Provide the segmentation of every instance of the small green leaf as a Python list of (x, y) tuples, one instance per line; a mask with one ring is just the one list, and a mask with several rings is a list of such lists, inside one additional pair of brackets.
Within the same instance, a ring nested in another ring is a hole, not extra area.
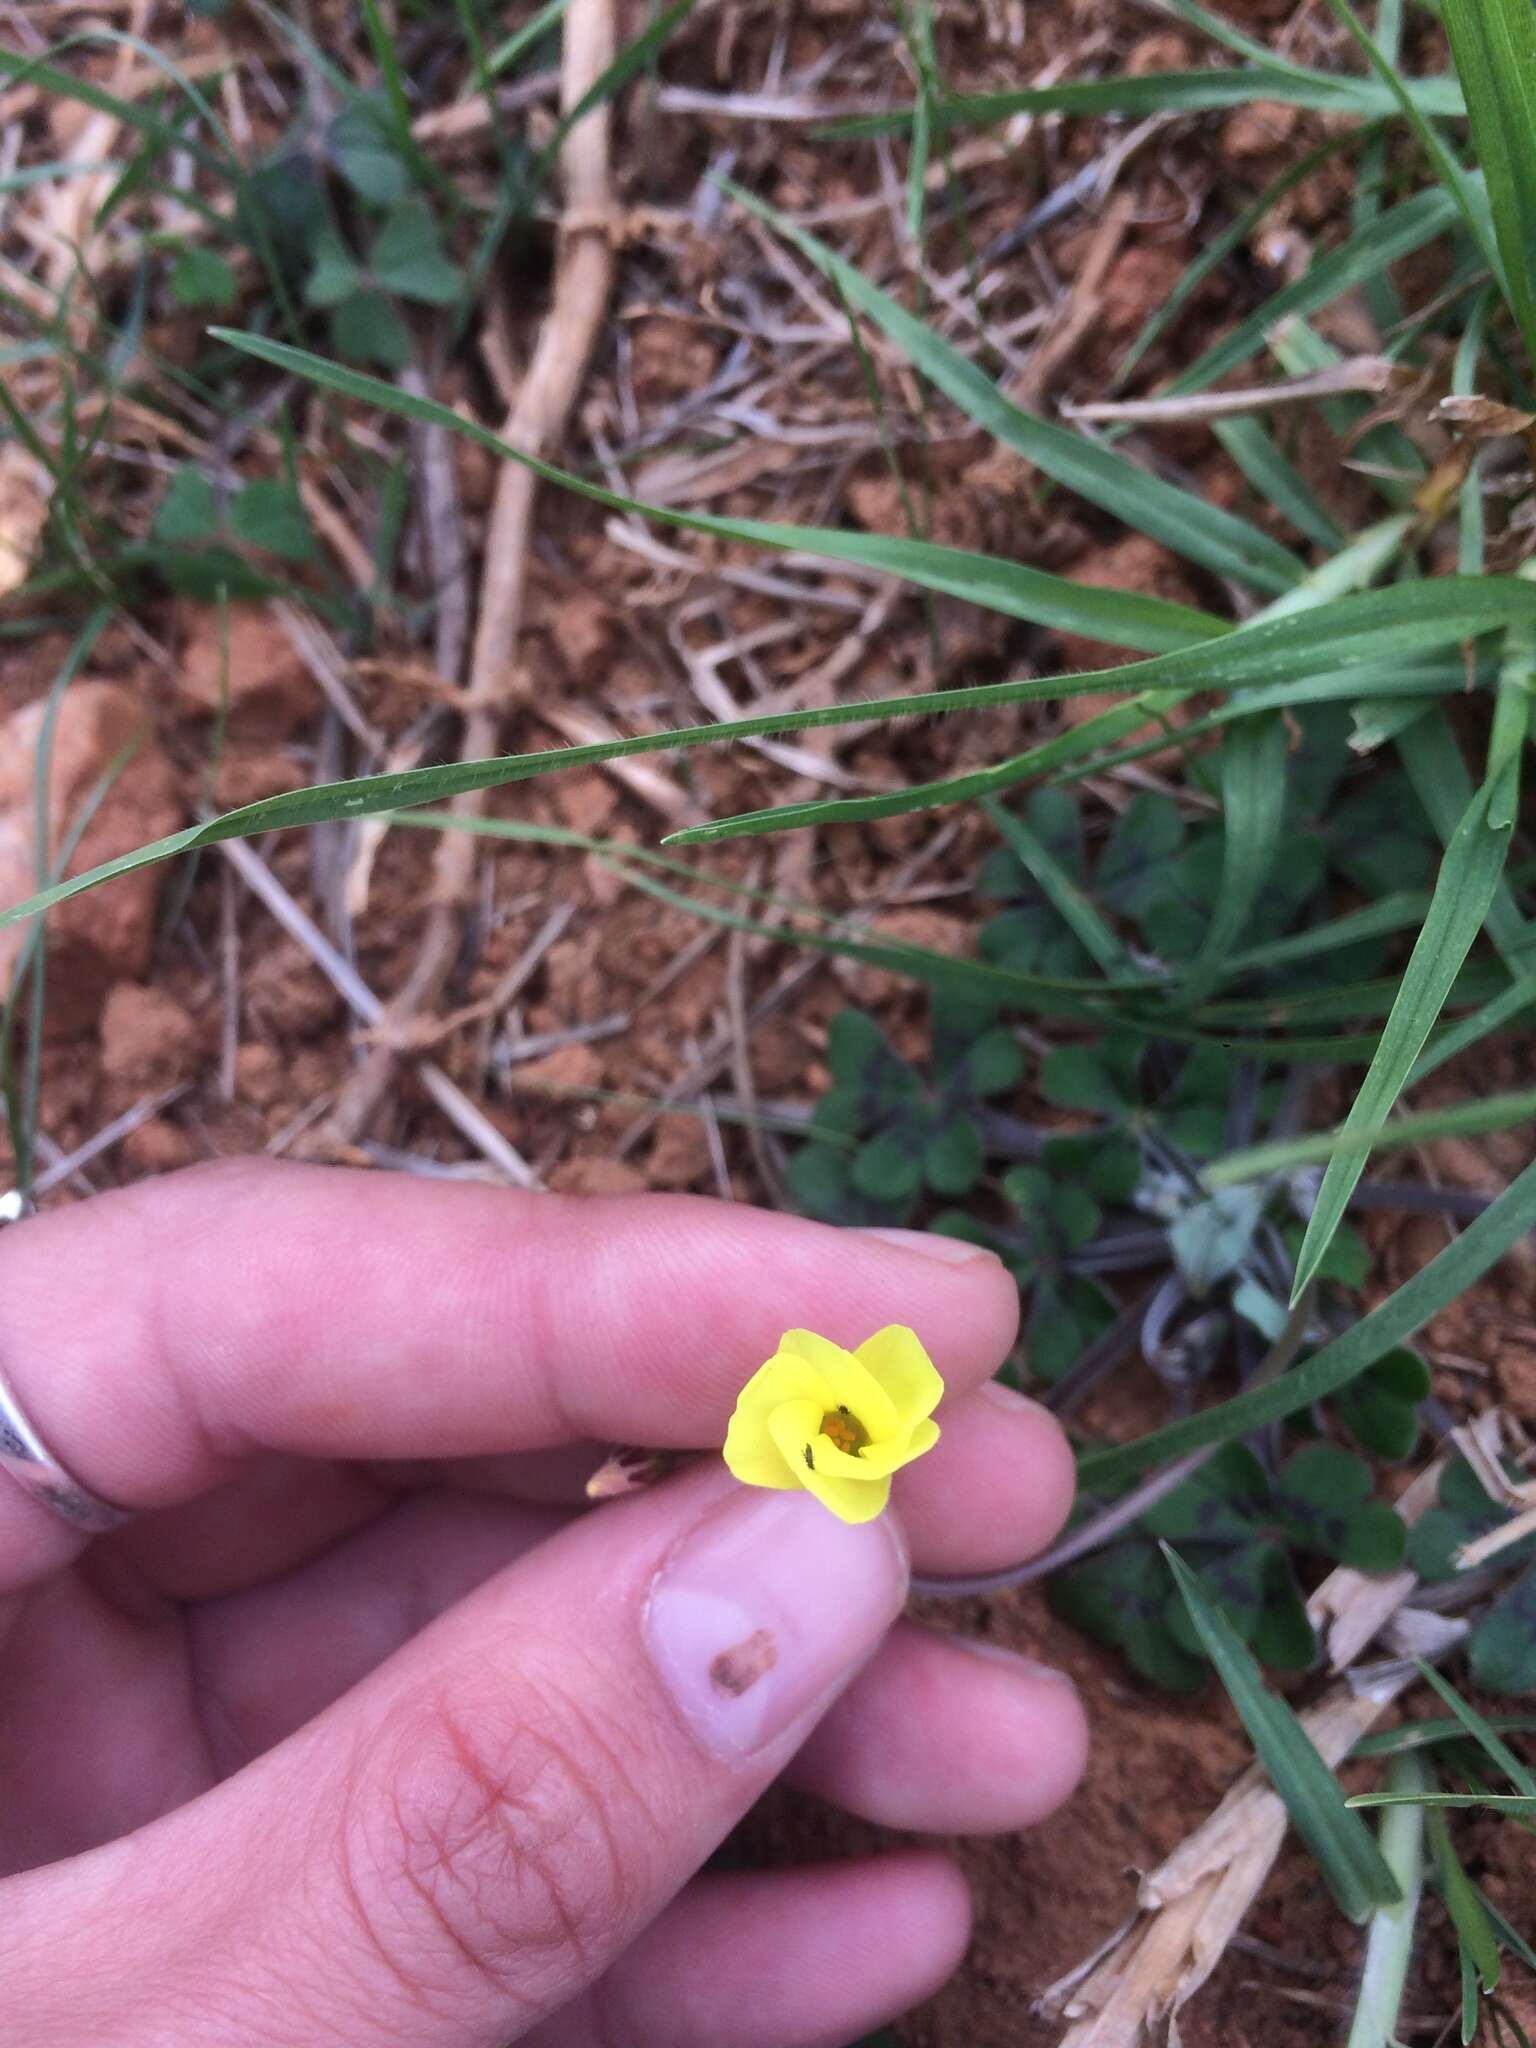
[(233, 306), (238, 295), (237, 277), (231, 265), (217, 252), (189, 244), (178, 253), (170, 274), (170, 290), (177, 304), (189, 307), (207, 307), (224, 311)]
[(376, 363), (393, 370), (402, 369), (411, 358), (412, 346), (409, 331), (386, 297), (375, 291), (360, 291), (337, 306), (331, 317), (332, 342), (338, 354), (356, 360)]
[(1116, 1114), (1125, 1112), (1127, 1104), (1121, 1090), (1096, 1052), (1085, 1046), (1064, 1046), (1053, 1050), (1041, 1064), (1038, 1087), (1045, 1099), (1059, 1107)]
[(1025, 1058), (1023, 1050), (1013, 1033), (1004, 1027), (996, 1027), (975, 1040), (968, 1053), (968, 1079), (976, 1097), (988, 1097), (1007, 1092), (1018, 1085), (1025, 1073)]
[(396, 203), (407, 190), (407, 170), (389, 134), (389, 113), (382, 103), (360, 95), (343, 108), (332, 123), (329, 136), (330, 155), (339, 173), (359, 196), (374, 206), (387, 207)]
[(1192, 1205), (1177, 1218), (1169, 1230), (1170, 1244), (1190, 1292), (1198, 1297), (1206, 1294), (1215, 1283), (1235, 1270), (1249, 1252), (1254, 1233), (1262, 1217), (1266, 1199), (1263, 1188), (1243, 1187), (1221, 1190), (1205, 1201)]
[(1536, 1690), (1536, 1568), (1528, 1568), (1493, 1604), (1474, 1628), (1469, 1647), (1469, 1670), (1475, 1685), (1498, 1694), (1521, 1694)]
[(984, 1157), (980, 1135), (969, 1118), (960, 1115), (931, 1138), (923, 1154), (922, 1171), (930, 1187), (940, 1194), (957, 1195), (968, 1193), (982, 1176)]
[(827, 1221), (841, 1221), (850, 1193), (850, 1162), (845, 1154), (830, 1147), (810, 1143), (801, 1147), (790, 1162), (786, 1175), (787, 1183), (799, 1206), (811, 1216)]
[(313, 533), (296, 490), (287, 481), (278, 479), (257, 479), (246, 485), (234, 498), (229, 509), (230, 532), (246, 543), (291, 561), (302, 562), (316, 558), (318, 551)]
[(175, 472), (154, 518), (152, 533), (156, 540), (173, 543), (207, 541), (219, 527), (218, 504), (212, 485), (201, 471), (191, 464), (182, 464)]
[(894, 1056), (881, 1028), (865, 1012), (845, 1008), (834, 1016), (828, 1029), (827, 1065), (834, 1078), (839, 1082), (858, 1083), (868, 1078)]
[(898, 1202), (915, 1194), (920, 1186), (924, 1162), (905, 1131), (883, 1132), (861, 1148), (854, 1158), (851, 1173), (852, 1184), (857, 1191), (869, 1197)]
[(356, 292), (361, 282), (361, 269), (335, 229), (327, 226), (315, 243), (310, 271), (305, 288), (305, 303), (320, 309), (337, 309)]
[(1165, 1544), (1164, 1552), (1197, 1632), (1299, 1834), (1311, 1850), (1343, 1913), (1360, 1922), (1374, 1905), (1395, 1903), (1401, 1891), (1364, 1822), (1346, 1806), (1340, 1785), (1288, 1705), (1265, 1688), (1254, 1659), (1179, 1555)]
[(368, 267), (373, 281), (380, 287), (413, 301), (439, 307), (454, 303), (463, 287), (460, 273), (444, 254), (432, 210), (424, 199), (414, 195), (402, 201), (389, 215), (371, 246)]

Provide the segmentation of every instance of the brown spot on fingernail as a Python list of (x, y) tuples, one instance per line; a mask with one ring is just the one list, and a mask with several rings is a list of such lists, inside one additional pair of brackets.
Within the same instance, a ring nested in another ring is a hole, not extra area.
[(720, 1692), (736, 1698), (743, 1695), (776, 1665), (777, 1649), (772, 1631), (760, 1629), (741, 1642), (719, 1653), (709, 1665), (711, 1683)]

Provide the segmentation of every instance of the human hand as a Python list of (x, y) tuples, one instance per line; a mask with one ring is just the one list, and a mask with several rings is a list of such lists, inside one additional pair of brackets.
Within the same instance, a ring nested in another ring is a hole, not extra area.
[[(367, 2048), (795, 2048), (842, 2043), (936, 1988), (964, 1950), (968, 1904), (953, 1868), (926, 1851), (795, 1872), (696, 1875), (713, 1849), (777, 1774), (877, 1822), (939, 1834), (1027, 1825), (1065, 1797), (1081, 1769), (1085, 1730), (1075, 1692), (1054, 1674), (899, 1621), (910, 1553), (922, 1571), (983, 1571), (1039, 1548), (1066, 1515), (1072, 1470), (1064, 1439), (1040, 1409), (984, 1382), (1013, 1340), (1017, 1297), (1000, 1264), (969, 1245), (850, 1231), (679, 1196), (585, 1202), (319, 1168), (243, 1164), (193, 1170), (38, 1218), (0, 1237), (0, 1363), (41, 1439), (82, 1484), (140, 1517), (92, 1544), (0, 1472), (0, 1870), (8, 1970), (0, 2047)], [(742, 1490), (714, 1460), (625, 1502), (573, 1513), (600, 1442), (719, 1447), (737, 1390), (792, 1323), (852, 1344), (891, 1320), (915, 1327), (949, 1383), (940, 1444), (897, 1479), (893, 1515), (849, 1528), (804, 1494)], [(742, 1681), (719, 1654), (754, 1639), (765, 1650)]]

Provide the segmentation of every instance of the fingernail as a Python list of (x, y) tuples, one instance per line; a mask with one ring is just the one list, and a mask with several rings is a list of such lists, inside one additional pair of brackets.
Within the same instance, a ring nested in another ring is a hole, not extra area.
[(843, 1525), (806, 1493), (747, 1490), (734, 1495), (695, 1526), (664, 1561), (652, 1585), (642, 1622), (649, 1653), (682, 1721), (702, 1749), (718, 1759), (744, 1759), (809, 1726), (862, 1666), (897, 1615), (905, 1597), (908, 1569), (899, 1534), (888, 1515), (860, 1525)]
[(996, 1255), (988, 1249), (965, 1240), (934, 1233), (890, 1227), (862, 1227), (852, 1234), (889, 1244), (899, 1249), (926, 1257), (942, 1263), (957, 1265), (984, 1260), (996, 1262)]
[(989, 1662), (1005, 1666), (1020, 1675), (1050, 1680), (1076, 1690), (1075, 1683), (1067, 1673), (1057, 1668), (1020, 1654), (998, 1643), (956, 1633), (946, 1637), (946, 1641), (953, 1647)]
[(1050, 1413), (1039, 1402), (1002, 1381), (994, 1379), (984, 1382), (976, 1392), (996, 1408), (1012, 1416), (1027, 1414), (1044, 1415)]

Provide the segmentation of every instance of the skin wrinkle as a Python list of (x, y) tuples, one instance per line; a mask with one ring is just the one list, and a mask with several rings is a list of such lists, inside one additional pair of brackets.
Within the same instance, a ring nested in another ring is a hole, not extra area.
[[(609, 1937), (633, 1915), (632, 1888), (611, 1819), (619, 1805), (649, 1818), (641, 1794), (608, 1742), (599, 1745), (615, 1772), (613, 1783), (596, 1784), (579, 1763), (566, 1731), (594, 1741), (593, 1716), (564, 1696), (554, 1701), (519, 1677), (511, 1724), (505, 1699), (485, 1708), (490, 1734), (470, 1704), (444, 1694), (404, 1718), (394, 1746), (405, 1762), (389, 1771), (388, 1841), (378, 1842), (377, 1810), (362, 1787), (348, 1829), (369, 1845), (369, 1859), (389, 1896), (403, 1886), (470, 1972), (501, 2003), (514, 2002), (532, 2016), (570, 1996), (595, 1970), (590, 1951), (594, 1933)], [(432, 1990), (384, 1938), (357, 1878), (354, 1846), (351, 1891), (353, 1910), (368, 1915), (373, 1946), (420, 1998)]]

